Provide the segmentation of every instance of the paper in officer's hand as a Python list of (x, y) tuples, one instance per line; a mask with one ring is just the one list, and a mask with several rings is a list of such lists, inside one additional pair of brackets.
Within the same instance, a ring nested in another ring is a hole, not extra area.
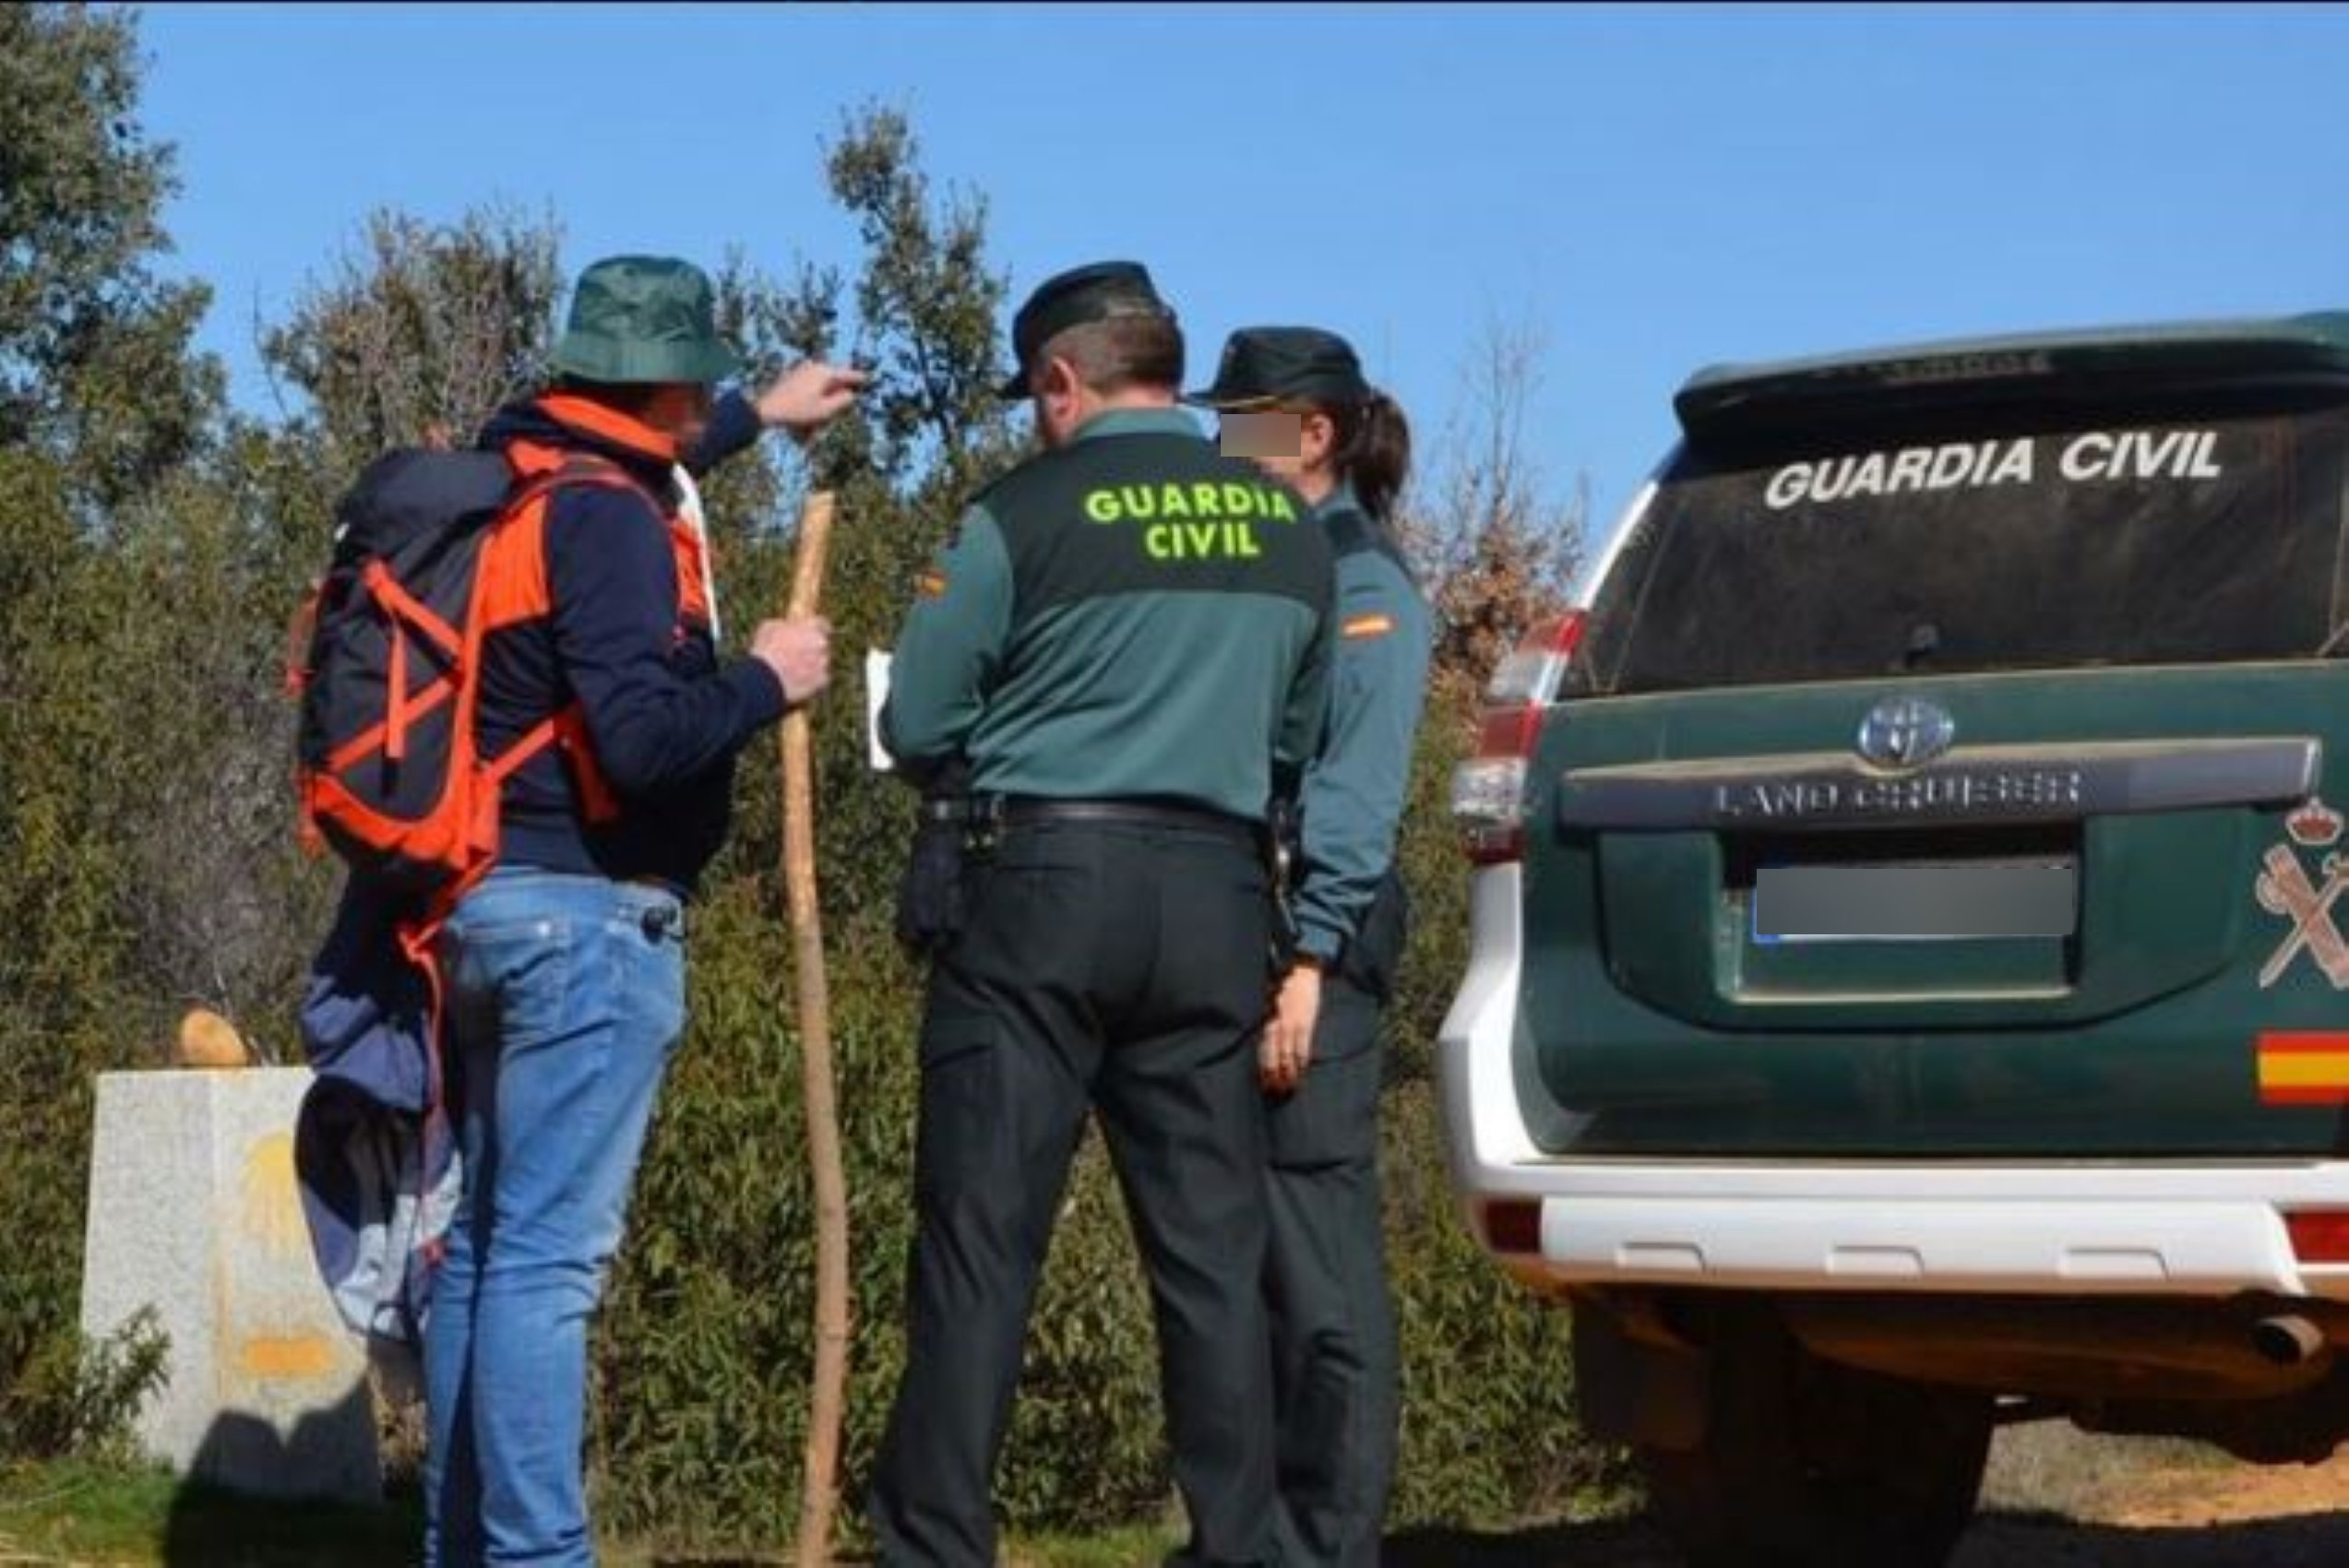
[(864, 659), (868, 754), (871, 769), (877, 772), (893, 772), (893, 761), (883, 742), (880, 719), (888, 694), (892, 654), (885, 650), (868, 649)]

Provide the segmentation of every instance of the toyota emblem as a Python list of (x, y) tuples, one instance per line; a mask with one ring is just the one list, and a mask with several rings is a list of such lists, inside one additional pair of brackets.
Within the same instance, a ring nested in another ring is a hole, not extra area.
[(1870, 708), (1858, 730), (1857, 754), (1869, 764), (1887, 770), (1904, 771), (1919, 767), (1948, 752), (1954, 740), (1957, 727), (1951, 715), (1938, 705), (1912, 695), (1889, 698)]

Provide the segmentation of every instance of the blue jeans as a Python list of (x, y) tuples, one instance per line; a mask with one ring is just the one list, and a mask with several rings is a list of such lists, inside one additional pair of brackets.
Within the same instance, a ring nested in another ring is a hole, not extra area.
[(447, 989), (448, 1093), (464, 1158), (463, 1194), (434, 1288), (423, 1356), (429, 1421), (425, 1562), (435, 1568), (491, 1564), (590, 1565), (595, 1559), (581, 1479), (588, 1323), (616, 1246), (660, 1082), (683, 1027), (683, 917), (677, 897), (663, 889), (593, 877), (501, 868), (456, 908), (438, 951)]

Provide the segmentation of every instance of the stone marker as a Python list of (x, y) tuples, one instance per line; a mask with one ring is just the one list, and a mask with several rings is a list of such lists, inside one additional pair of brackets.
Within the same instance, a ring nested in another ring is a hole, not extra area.
[(339, 1318), (314, 1265), (293, 1173), (292, 1134), (296, 1111), (313, 1075), (295, 1068), (125, 1072), (99, 1077), (80, 1318), (85, 1334), (104, 1337), (150, 1304), (170, 1341), (167, 1383), (144, 1406), (136, 1427), (144, 1449), (190, 1478), (263, 1495), (379, 1499), (381, 1473), (364, 1348)]

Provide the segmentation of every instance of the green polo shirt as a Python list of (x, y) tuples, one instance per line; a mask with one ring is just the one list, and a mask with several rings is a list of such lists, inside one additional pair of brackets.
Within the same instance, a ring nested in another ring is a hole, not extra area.
[(1295, 898), (1300, 950), (1331, 963), (1361, 927), (1392, 863), (1395, 841), (1408, 790), (1415, 734), (1424, 704), (1432, 645), (1432, 621), (1427, 606), (1388, 533), (1365, 513), (1351, 486), (1341, 486), (1314, 513), (1334, 545), (1337, 586), (1335, 673), (1325, 735), (1305, 776), (1301, 796), (1304, 854)]
[(1029, 459), (972, 500), (924, 582), (898, 639), (882, 731), (890, 752), (916, 777), (960, 756), (977, 792), (1059, 799), (1143, 799), (1199, 806), (1253, 821), (1264, 817), (1275, 767), (1302, 768), (1323, 733), (1332, 644), (1333, 562), (1326, 533), (1294, 493), (1220, 452), (1185, 411), (1169, 408), (1112, 410), (1087, 422), (1066, 445)]

